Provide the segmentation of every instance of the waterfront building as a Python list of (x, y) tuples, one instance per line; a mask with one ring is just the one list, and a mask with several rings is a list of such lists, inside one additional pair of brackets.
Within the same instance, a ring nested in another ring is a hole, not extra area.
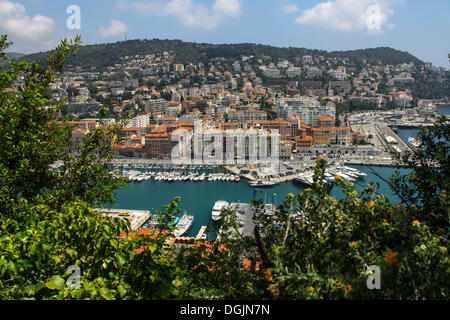
[(280, 141), (279, 156), (280, 159), (286, 160), (290, 160), (292, 156), (292, 143), (289, 141)]
[(313, 141), (314, 145), (330, 145), (331, 143), (331, 137), (332, 137), (330, 128), (312, 128), (313, 136)]
[(301, 148), (309, 148), (313, 146), (313, 137), (309, 136), (297, 136), (299, 137), (295, 137), (295, 144), (296, 150), (300, 149)]
[(169, 159), (171, 152), (171, 143), (170, 138), (168, 133), (150, 133), (145, 136), (145, 144), (146, 154), (147, 158), (156, 159)]
[(331, 128), (332, 138), (332, 142), (337, 145), (350, 145), (351, 141), (350, 128), (346, 127), (333, 127), (335, 128)]
[(290, 141), (291, 139), (292, 130), (291, 127), (292, 127), (291, 123), (285, 120), (279, 119), (275, 120), (269, 120), (251, 121), (247, 122), (247, 128), (254, 127), (261, 127), (266, 130), (270, 131), (274, 130), (278, 130), (279, 133), (281, 137), (281, 140), (286, 141)]
[(120, 157), (131, 158), (135, 158), (142, 159), (146, 157), (146, 153), (145, 144), (137, 143), (132, 143), (130, 144), (124, 144), (116, 145), (115, 144), (114, 149), (116, 156)]

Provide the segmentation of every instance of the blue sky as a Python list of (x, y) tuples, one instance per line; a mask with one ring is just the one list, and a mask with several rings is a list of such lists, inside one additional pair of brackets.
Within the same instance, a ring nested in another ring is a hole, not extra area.
[[(176, 39), (187, 41), (215, 43), (234, 43), (251, 42), (286, 47), (291, 46), (332, 51), (387, 46), (410, 52), (419, 58), (439, 66), (450, 67), (447, 55), (450, 51), (450, 0), (234, 0), (53, 0), (0, 0), (0, 33), (8, 33), (9, 38), (16, 43), (11, 50), (26, 53), (46, 50), (56, 45), (59, 39), (81, 33), (84, 44), (123, 41), (126, 33), (129, 39), (145, 38)], [(66, 23), (70, 15), (65, 12), (70, 5), (77, 5), (81, 11), (81, 30), (68, 30)]]

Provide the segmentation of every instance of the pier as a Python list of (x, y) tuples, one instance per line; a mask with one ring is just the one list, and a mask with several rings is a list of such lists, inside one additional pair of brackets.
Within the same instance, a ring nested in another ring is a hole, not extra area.
[(376, 125), (375, 127), (379, 135), (380, 135), (385, 138), (386, 141), (388, 145), (391, 144), (388, 140), (388, 137), (391, 137), (391, 139), (399, 149), (399, 150), (396, 151), (402, 152), (409, 151), (413, 154), (413, 151), (391, 128), (386, 125), (380, 126), (380, 127)]
[(120, 219), (129, 221), (131, 226), (131, 230), (135, 231), (139, 230), (144, 223), (149, 219), (151, 215), (149, 211), (145, 210), (118, 209), (107, 209), (103, 208), (99, 209), (93, 209), (106, 217), (118, 218)]
[(200, 240), (204, 233), (206, 232), (207, 226), (202, 226), (199, 231), (196, 237), (196, 240)]

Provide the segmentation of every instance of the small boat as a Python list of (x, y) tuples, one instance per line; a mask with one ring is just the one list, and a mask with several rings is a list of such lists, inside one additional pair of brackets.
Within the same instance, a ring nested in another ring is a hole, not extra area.
[(421, 147), (421, 143), (419, 139), (412, 137), (411, 136), (408, 140), (409, 145), (410, 145), (413, 150), (413, 151), (417, 152), (420, 147)]
[(229, 205), (228, 201), (220, 200), (216, 202), (212, 210), (212, 212), (211, 217), (213, 221), (217, 221), (221, 219), (221, 216), (220, 216), (222, 209), (227, 208)]
[(251, 187), (268, 187), (276, 185), (276, 183), (275, 182), (265, 181), (257, 181), (255, 182), (251, 182), (249, 183)]
[(194, 216), (193, 215), (189, 215), (186, 213), (185, 213), (176, 225), (175, 231), (174, 232), (174, 236), (177, 237), (184, 235), (190, 228), (192, 225), (194, 220)]
[(239, 182), (240, 181), (240, 177), (238, 176), (236, 176), (235, 179), (236, 182)]
[(308, 186), (312, 186), (313, 182), (313, 179), (311, 177), (307, 177), (302, 175), (298, 175), (297, 177), (293, 179), (293, 182), (299, 184), (303, 184)]

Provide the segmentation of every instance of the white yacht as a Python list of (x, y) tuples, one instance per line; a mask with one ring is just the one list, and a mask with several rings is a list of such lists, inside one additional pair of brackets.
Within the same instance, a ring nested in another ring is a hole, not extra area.
[(215, 203), (215, 204), (212, 211), (212, 216), (211, 216), (213, 221), (217, 221), (221, 219), (221, 218), (220, 214), (222, 209), (227, 208), (229, 205), (229, 203), (223, 200), (220, 200)]
[(254, 182), (251, 182), (249, 183), (251, 187), (268, 187), (276, 185), (278, 183), (267, 181), (258, 181)]
[(409, 143), (413, 150), (413, 151), (417, 151), (421, 146), (421, 143), (419, 139), (413, 137), (409, 137), (408, 142)]
[(176, 225), (175, 231), (174, 232), (174, 236), (177, 237), (184, 235), (189, 229), (192, 225), (194, 220), (194, 216), (193, 215), (189, 215), (186, 213), (185, 213)]

